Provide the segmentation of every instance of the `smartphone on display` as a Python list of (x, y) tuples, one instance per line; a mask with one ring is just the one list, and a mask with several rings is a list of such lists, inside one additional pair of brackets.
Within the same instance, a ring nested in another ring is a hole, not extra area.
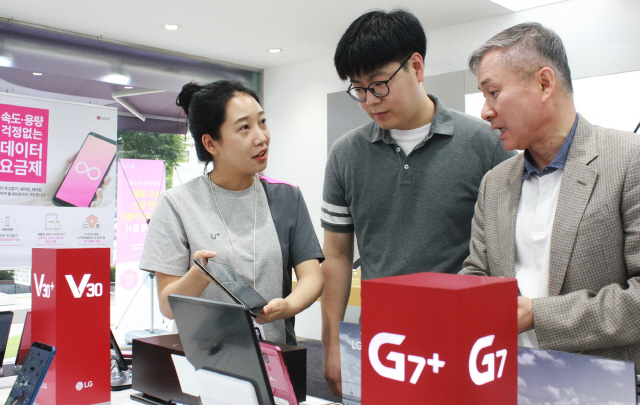
[[(262, 311), (264, 306), (268, 304), (266, 300), (246, 282), (241, 280), (223, 283), (214, 276), (212, 271), (208, 269), (200, 263), (198, 259), (194, 259), (194, 263), (201, 269), (233, 299), (236, 303), (244, 306), (253, 317), (257, 317)], [(206, 267), (209, 267), (213, 262), (209, 261)]]
[(15, 382), (7, 399), (4, 405), (32, 405), (34, 401), (55, 354), (56, 348), (39, 342), (34, 342), (31, 347), (20, 373), (17, 377)]
[(52, 200), (54, 204), (62, 206), (89, 207), (95, 196), (97, 189), (102, 186), (103, 181), (109, 170), (115, 158), (117, 146), (115, 141), (98, 134), (91, 132), (87, 136), (74, 160), (61, 183)]
[[(298, 405), (299, 403), (296, 397), (295, 393), (283, 355), (280, 347), (264, 342), (259, 342), (260, 348), (267, 372), (273, 395), (276, 399), (276, 404), (287, 403), (290, 405)], [(279, 402), (277, 399), (285, 400)]]
[(5, 354), (7, 344), (11, 327), (13, 315), (13, 312), (9, 311), (0, 312), (0, 365), (2, 364)]
[(20, 341), (19, 346), (18, 352), (16, 358), (15, 366), (22, 366), (28, 354), (30, 347), (32, 343), (31, 338), (31, 311), (29, 310), (26, 315), (23, 330)]

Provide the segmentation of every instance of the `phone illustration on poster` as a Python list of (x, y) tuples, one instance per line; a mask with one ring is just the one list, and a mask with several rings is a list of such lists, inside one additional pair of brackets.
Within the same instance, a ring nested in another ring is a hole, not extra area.
[(3, 213), (0, 220), (0, 269), (29, 268), (31, 264), (31, 248), (39, 247), (113, 247), (114, 231), (108, 218), (115, 218), (115, 185), (109, 185), (115, 177), (115, 165), (117, 145), (117, 109), (93, 104), (81, 104), (1, 93), (0, 98), (0, 209)]
[(0, 217), (2, 221), (2, 226), (3, 230), (14, 230), (12, 229), (5, 229), (8, 228), (12, 228), (17, 226), (17, 221), (14, 214), (11, 212), (6, 211), (8, 212), (4, 212), (0, 213)]
[(101, 135), (91, 132), (87, 136), (74, 160), (69, 168), (52, 200), (54, 204), (62, 206), (89, 207), (95, 200), (97, 191), (103, 184), (105, 178), (116, 156), (116, 142)]

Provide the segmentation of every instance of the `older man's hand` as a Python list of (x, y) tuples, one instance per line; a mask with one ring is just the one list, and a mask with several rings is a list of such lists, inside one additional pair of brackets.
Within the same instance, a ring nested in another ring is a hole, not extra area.
[(519, 296), (518, 299), (518, 332), (521, 333), (530, 330), (534, 328), (533, 319), (533, 307), (531, 298)]

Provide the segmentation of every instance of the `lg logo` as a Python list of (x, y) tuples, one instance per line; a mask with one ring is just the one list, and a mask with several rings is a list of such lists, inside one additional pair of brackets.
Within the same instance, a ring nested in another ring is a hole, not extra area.
[(36, 288), (36, 293), (38, 297), (49, 298), (51, 297), (51, 294), (54, 288), (54, 284), (53, 282), (49, 284), (44, 284), (44, 274), (41, 275), (39, 284), (38, 281), (37, 275), (38, 274), (34, 273), (34, 280)]
[(89, 388), (93, 386), (93, 385), (92, 381), (91, 381), (83, 383), (84, 382), (78, 382), (75, 386), (77, 391), (81, 391), (84, 388)]
[[(391, 351), (388, 355), (386, 359), (395, 363), (395, 367), (388, 367), (382, 364), (379, 357), (379, 351), (381, 346), (385, 344), (401, 345), (407, 336), (382, 332), (374, 336), (369, 345), (368, 353), (371, 364), (376, 372), (383, 377), (399, 381), (405, 381), (405, 354), (397, 352)], [(417, 365), (409, 381), (412, 384), (416, 384), (425, 366), (428, 365), (432, 367), (434, 373), (438, 373), (440, 368), (445, 367), (445, 362), (440, 360), (438, 353), (434, 353), (433, 358), (427, 360), (423, 357), (412, 355), (407, 355), (407, 361)]]
[(64, 275), (68, 283), (74, 298), (81, 298), (86, 288), (87, 291), (86, 297), (94, 297), (102, 296), (103, 292), (103, 287), (102, 283), (88, 283), (91, 276), (90, 274), (85, 274), (82, 279), (79, 286), (76, 283), (72, 275)]
[(495, 335), (490, 335), (481, 338), (476, 341), (472, 348), (469, 359), (469, 371), (472, 381), (477, 385), (482, 385), (492, 381), (496, 378), (495, 371), (495, 367), (496, 357), (501, 358), (501, 360), (497, 375), (497, 378), (501, 378), (503, 371), (507, 355), (507, 350), (503, 349), (499, 350), (494, 353), (485, 354), (481, 364), (488, 367), (487, 371), (480, 372), (477, 367), (477, 361), (480, 351), (485, 348), (490, 347), (493, 343)]

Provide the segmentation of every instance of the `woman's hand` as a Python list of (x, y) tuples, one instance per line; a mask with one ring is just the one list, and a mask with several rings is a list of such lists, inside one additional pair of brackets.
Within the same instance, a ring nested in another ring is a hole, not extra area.
[(284, 299), (280, 298), (273, 299), (263, 308), (263, 312), (256, 318), (256, 323), (263, 324), (280, 319), (286, 319), (294, 316), (311, 305), (322, 293), (323, 281), (318, 259), (311, 259), (301, 263), (294, 267), (297, 277), (297, 285), (292, 293)]
[(216, 256), (216, 252), (212, 251), (204, 250), (200, 250), (195, 252), (193, 258), (196, 259), (202, 259), (198, 261), (204, 266), (208, 263), (208, 259), (212, 258)]
[(272, 300), (263, 308), (263, 312), (256, 317), (256, 322), (259, 324), (264, 324), (280, 319), (288, 318), (293, 315), (289, 315), (290, 310), (290, 306), (286, 299), (281, 298), (277, 298)]
[[(212, 280), (200, 269), (197, 265), (193, 264), (184, 276), (177, 276), (156, 272), (157, 287), (159, 300), (159, 306), (162, 314), (169, 319), (173, 319), (173, 315), (168, 300), (169, 294), (176, 294), (194, 297), (199, 297), (207, 287)], [(201, 250), (195, 252), (193, 257), (206, 265), (208, 259), (213, 257), (217, 254), (212, 251)]]
[[(209, 259), (215, 257), (216, 253), (217, 252), (205, 250), (201, 250), (195, 252), (193, 257), (200, 262), (200, 263), (204, 268), (207, 264)], [(208, 282), (212, 281), (210, 277), (206, 274), (199, 268), (194, 263), (191, 269), (197, 272), (200, 276)]]

